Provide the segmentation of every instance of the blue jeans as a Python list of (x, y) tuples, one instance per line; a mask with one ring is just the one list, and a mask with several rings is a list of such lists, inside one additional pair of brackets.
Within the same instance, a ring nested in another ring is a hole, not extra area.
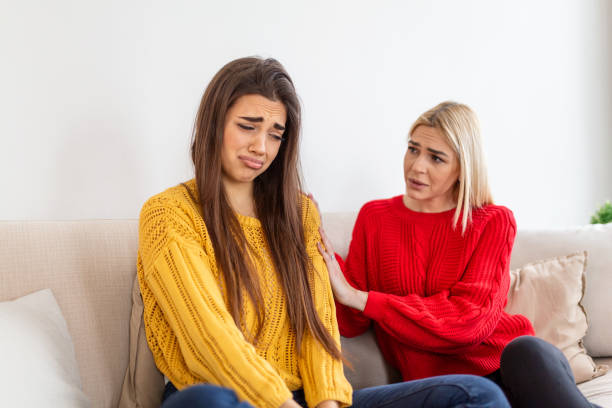
[(254, 408), (249, 403), (239, 400), (233, 390), (226, 388), (208, 384), (201, 384), (188, 387), (179, 392), (177, 390), (171, 382), (167, 382), (162, 399), (162, 408), (196, 408), (200, 407), (215, 408)]
[[(506, 408), (510, 407), (501, 389), (494, 383), (486, 378), (469, 375), (448, 375), (418, 380), (355, 390), (353, 394), (353, 408), (371, 408), (380, 407), (389, 408), (412, 407), (437, 408)], [(235, 393), (230, 389), (209, 385), (198, 385), (186, 388), (180, 392), (176, 392), (176, 388), (171, 383), (167, 384), (162, 408), (194, 407), (225, 408), (235, 407), (240, 408), (253, 408), (249, 403), (239, 401)], [(293, 393), (295, 401), (306, 408), (303, 390), (298, 390)]]

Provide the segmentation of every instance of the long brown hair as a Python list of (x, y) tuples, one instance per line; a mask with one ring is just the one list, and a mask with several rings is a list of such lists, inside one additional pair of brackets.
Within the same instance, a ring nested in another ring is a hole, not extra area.
[(257, 329), (252, 340), (256, 344), (265, 316), (262, 294), (257, 273), (248, 255), (248, 244), (238, 220), (231, 207), (222, 182), (221, 152), (225, 119), (228, 109), (242, 96), (254, 93), (284, 104), (287, 115), (283, 141), (276, 157), (267, 170), (255, 179), (253, 191), (256, 211), (263, 228), (274, 265), (283, 289), (291, 325), (296, 334), (298, 354), (300, 353), (303, 336), (307, 329), (333, 357), (342, 358), (338, 346), (317, 315), (307, 271), (313, 266), (305, 248), (301, 204), (302, 196), (298, 165), (298, 154), (301, 125), (301, 108), (293, 83), (283, 66), (277, 60), (248, 57), (228, 62), (213, 78), (203, 95), (196, 119), (191, 150), (199, 201), (203, 217), (214, 249), (216, 262), (223, 276), (230, 312), (238, 327), (242, 327), (241, 307), (243, 303), (242, 289), (246, 290), (257, 311)]

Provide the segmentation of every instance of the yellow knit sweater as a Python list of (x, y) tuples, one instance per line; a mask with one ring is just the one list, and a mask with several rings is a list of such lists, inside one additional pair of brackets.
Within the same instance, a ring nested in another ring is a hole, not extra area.
[[(150, 198), (143, 207), (140, 216), (137, 272), (144, 305), (144, 321), (148, 343), (158, 368), (179, 390), (189, 385), (200, 383), (216, 384), (233, 389), (239, 397), (257, 407), (278, 407), (292, 396), (291, 391), (303, 388), (308, 406), (313, 407), (325, 400), (338, 400), (343, 405), (351, 405), (352, 388), (344, 376), (342, 362), (334, 359), (310, 333), (305, 333), (301, 357), (297, 353), (295, 332), (291, 329), (284, 296), (269, 254), (261, 223), (255, 218), (237, 215), (247, 240), (260, 256), (251, 256), (260, 274), (266, 317), (257, 346), (250, 344), (235, 323), (228, 309), (221, 276), (216, 264), (212, 243), (203, 220), (184, 186), (178, 185)], [(314, 267), (311, 275), (316, 309), (323, 323), (339, 345), (339, 336), (332, 293), (325, 264), (316, 247), (319, 240), (319, 215), (313, 203), (305, 196), (302, 203), (306, 246)], [(247, 334), (255, 329), (255, 309), (248, 300), (243, 307)], [(185, 183), (197, 198), (195, 181)]]

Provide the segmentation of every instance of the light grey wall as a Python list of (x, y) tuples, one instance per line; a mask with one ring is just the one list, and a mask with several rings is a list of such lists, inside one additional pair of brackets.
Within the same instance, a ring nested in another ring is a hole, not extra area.
[(551, 227), (586, 223), (597, 205), (612, 197), (612, 103), (611, 8), (609, 0), (517, 1), (381, 1), (377, 3), (347, 0), (290, 2), (277, 0), (243, 1), (143, 1), (92, 0), (88, 2), (25, 0), (8, 2), (0, 14), (0, 138), (0, 219), (135, 218), (145, 198), (192, 176), (188, 147), (193, 119), (203, 90), (214, 73), (230, 59), (253, 54), (278, 58), (295, 80), (304, 108), (303, 168), (308, 190), (317, 196), (323, 211), (355, 211), (367, 200), (395, 195), (403, 192), (402, 163), (407, 130), (417, 115), (446, 98), (471, 104), (481, 119), (493, 188), (497, 201), (513, 209), (520, 227)]

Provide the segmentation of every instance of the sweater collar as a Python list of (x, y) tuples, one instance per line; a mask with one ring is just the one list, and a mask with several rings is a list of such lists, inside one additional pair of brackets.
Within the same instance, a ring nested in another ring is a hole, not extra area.
[(420, 212), (412, 210), (406, 207), (403, 201), (403, 194), (392, 198), (391, 197), (392, 207), (396, 213), (402, 217), (419, 222), (436, 222), (452, 220), (454, 214), (456, 209), (454, 208), (446, 211), (434, 213)]

